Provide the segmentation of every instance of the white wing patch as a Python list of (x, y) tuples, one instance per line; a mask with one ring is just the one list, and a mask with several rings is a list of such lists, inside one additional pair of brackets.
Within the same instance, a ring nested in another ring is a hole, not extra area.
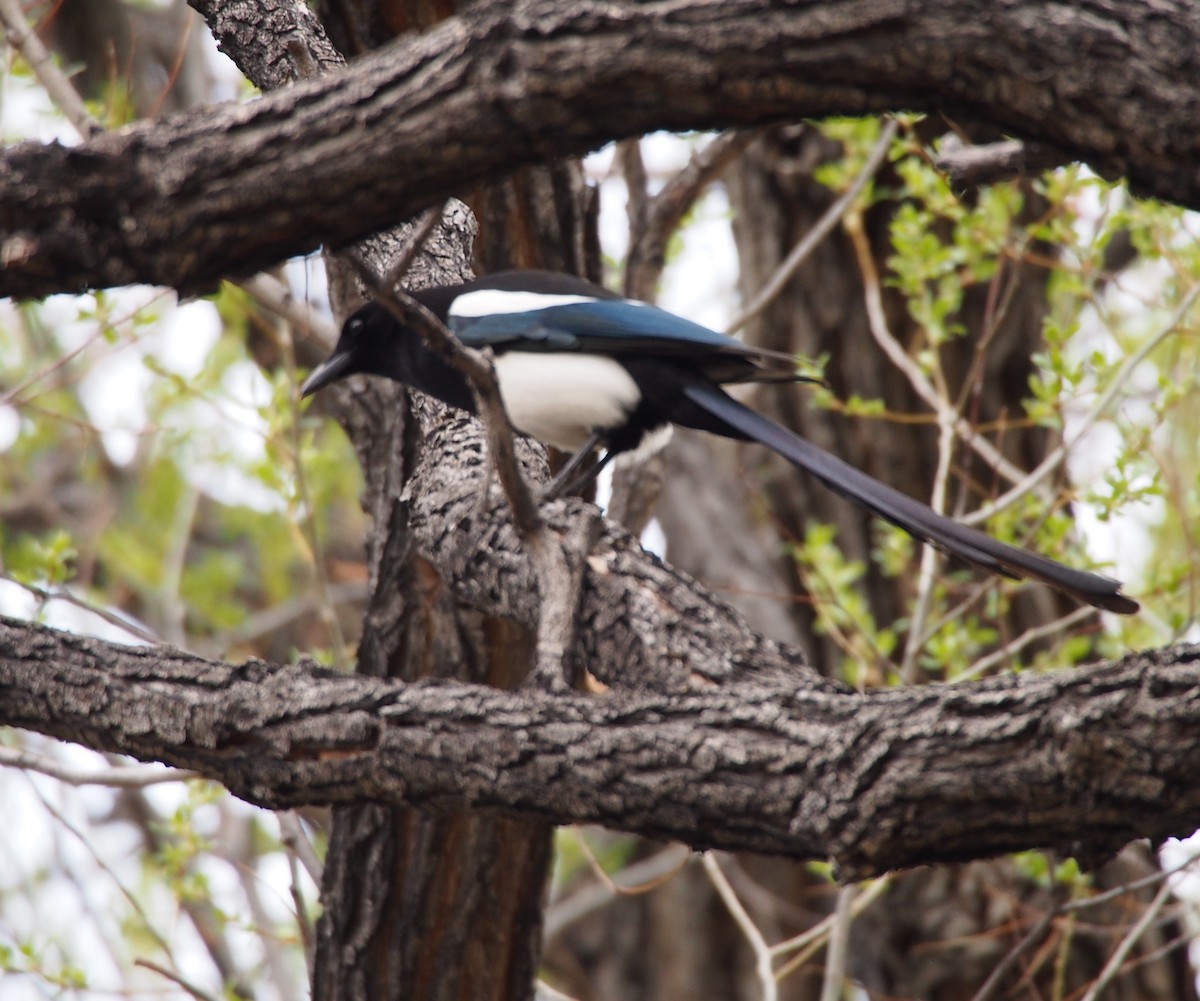
[(551, 307), (597, 301), (592, 297), (577, 295), (557, 295), (523, 291), (508, 291), (492, 289), (479, 289), (459, 296), (453, 300), (448, 312), (449, 317), (472, 318), (491, 315), (530, 312)]
[(622, 366), (611, 359), (597, 355), (508, 351), (495, 359), (495, 368), (505, 408), (514, 427), (519, 431), (565, 451), (574, 451), (583, 444), (594, 430), (615, 428), (623, 424), (640, 400), (640, 393), (634, 380)]

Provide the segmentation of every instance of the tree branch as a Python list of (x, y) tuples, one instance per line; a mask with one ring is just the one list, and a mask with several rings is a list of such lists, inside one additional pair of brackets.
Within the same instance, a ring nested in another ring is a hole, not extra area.
[(257, 0), (251, 3), (222, 0), (189, 0), (189, 4), (203, 16), (223, 52), (230, 56), (244, 75), (263, 91), (275, 90), (310, 76), (332, 72), (345, 66), (345, 61), (330, 41), (318, 17), (304, 0)]
[(934, 166), (947, 174), (955, 188), (973, 188), (1021, 176), (1035, 175), (1065, 161), (1061, 152), (1046, 150), (1037, 145), (1013, 140), (998, 141), (984, 145), (966, 145), (953, 136), (933, 158)]
[(49, 52), (26, 22), (24, 12), (17, 0), (0, 0), (0, 20), (6, 29), (7, 41), (23, 55), (51, 99), (84, 139), (101, 131), (103, 127), (88, 110), (83, 100), (66, 75), (58, 68)]
[(604, 698), (505, 692), (456, 682), (401, 683), (335, 673), (305, 665), (223, 664), (160, 648), (129, 648), (0, 619), (0, 721), (110, 751), (197, 770), (250, 801), (274, 808), (374, 800), (438, 807), (490, 808), (562, 822), (591, 822), (693, 845), (835, 860), (846, 878), (859, 878), (901, 866), (975, 858), (1041, 846), (1095, 863), (1135, 838), (1184, 835), (1200, 824), (1200, 745), (1193, 738), (1200, 721), (1200, 646), (1137, 655), (1098, 668), (961, 685), (878, 691), (862, 695), (743, 685), (681, 695), (611, 693)]
[[(832, 114), (860, 114), (901, 108), (958, 113), (1082, 158), (1105, 176), (1126, 175), (1137, 190), (1200, 208), (1193, 109), (1200, 98), (1200, 11), (1182, 0), (1109, 6), (1091, 2), (1060, 6), (1052, 20), (1031, 0), (997, 7), (986, 0), (855, 0), (835, 6), (766, 0), (663, 0), (631, 6), (603, 0), (519, 0), (487, 5), (363, 58), (345, 71), (285, 87), (250, 105), (217, 107), (159, 123), (135, 125), (76, 146), (21, 144), (0, 159), (0, 295), (30, 296), (136, 282), (171, 285), (189, 295), (325, 244), (336, 248), (417, 212), (448, 192), (509, 172), (516, 166), (586, 151), (610, 140), (661, 128), (677, 130), (752, 125)], [(228, 14), (227, 5), (212, 3), (209, 17)]]

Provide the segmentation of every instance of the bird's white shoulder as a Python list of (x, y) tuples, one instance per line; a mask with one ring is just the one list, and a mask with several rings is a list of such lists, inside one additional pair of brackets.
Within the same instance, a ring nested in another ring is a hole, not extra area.
[(594, 298), (581, 295), (549, 294), (527, 291), (502, 290), (485, 288), (470, 291), (458, 296), (450, 305), (448, 312), (449, 317), (468, 319), (494, 315), (524, 313), (559, 306), (594, 302)]

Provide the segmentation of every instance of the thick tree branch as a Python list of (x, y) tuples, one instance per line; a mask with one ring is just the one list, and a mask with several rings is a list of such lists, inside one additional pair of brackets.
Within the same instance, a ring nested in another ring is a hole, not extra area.
[(493, 809), (567, 822), (594, 822), (687, 844), (835, 860), (854, 879), (902, 866), (980, 857), (1041, 846), (1096, 862), (1134, 838), (1184, 835), (1200, 824), (1200, 741), (1200, 647), (1182, 647), (1090, 669), (969, 684), (849, 694), (742, 685), (683, 695), (623, 694), (600, 698), (508, 692), (453, 682), (405, 684), (299, 666), (215, 663), (161, 648), (127, 648), (5, 619), (0, 622), (0, 722), (201, 772), (252, 802), (275, 808), (370, 800)]
[(463, 188), (528, 163), (587, 151), (607, 141), (652, 130), (724, 127), (903, 108), (946, 111), (1050, 144), (1159, 197), (1200, 208), (1194, 108), (1200, 100), (1200, 10), (1183, 0), (1113, 5), (1096, 2), (1057, 6), (1052, 15), (1031, 0), (998, 6), (987, 0), (856, 0), (836, 5), (775, 0), (662, 0), (634, 5), (596, 0), (521, 0), (486, 5), (364, 58), (349, 70), (279, 90), (253, 105), (219, 107), (157, 124), (138, 124), (72, 148), (23, 144), (0, 157), (0, 295), (31, 296), (140, 281), (174, 286), (186, 294), (212, 287), (222, 276), (242, 276), (323, 243), (337, 247), (406, 217), (446, 195), (448, 182)]
[(303, 0), (256, 0), (252, 2), (231, 2), (227, 0), (189, 0), (189, 4), (203, 16), (223, 52), (230, 56), (244, 75), (263, 91), (271, 91), (309, 77), (332, 72), (344, 66), (345, 62), (328, 38), (317, 16)]

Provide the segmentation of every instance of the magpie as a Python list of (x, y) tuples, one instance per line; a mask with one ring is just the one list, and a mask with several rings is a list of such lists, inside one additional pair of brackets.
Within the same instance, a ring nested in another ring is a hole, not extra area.
[[(1138, 611), (1139, 603), (1120, 593), (1121, 583), (1003, 543), (940, 514), (916, 500), (880, 482), (735, 400), (721, 388), (725, 384), (797, 381), (793, 357), (755, 348), (643, 302), (628, 299), (573, 276), (537, 271), (508, 271), (453, 285), (429, 288), (411, 293), (469, 347), (493, 349), (498, 387), (513, 428), (573, 455), (568, 471), (575, 471), (598, 445), (606, 452), (590, 472), (591, 476), (615, 456), (648, 454), (664, 445), (674, 424), (738, 440), (759, 442), (840, 494), (924, 541), (985, 571), (1014, 578), (1035, 578), (1086, 604), (1125, 615)], [(367, 303), (350, 316), (330, 357), (312, 372), (301, 388), (303, 397), (352, 374), (382, 375), (431, 395), (452, 407), (474, 414), (476, 400), (465, 376), (425, 346), (423, 339), (376, 303)]]

